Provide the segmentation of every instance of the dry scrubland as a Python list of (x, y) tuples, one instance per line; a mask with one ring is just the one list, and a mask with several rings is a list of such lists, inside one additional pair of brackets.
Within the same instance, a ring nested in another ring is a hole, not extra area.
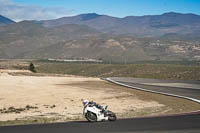
[(35, 62), (36, 65), (38, 65), (37, 70), (38, 72), (45, 73), (67, 74), (74, 75), (88, 76), (95, 77), (126, 77), (145, 78), (166, 79), (172, 79), (191, 80), (200, 80), (200, 65), (198, 65), (198, 63), (194, 65), (190, 65), (170, 64), (119, 64), (91, 64), (85, 63), (87, 64), (73, 64), (57, 62)]
[[(134, 64), (105, 64), (83, 63), (74, 63), (56, 62), (44, 60), (32, 60), (36, 68), (37, 73), (44, 74), (44, 73), (49, 74), (60, 74), (75, 75), (79, 76), (98, 77), (126, 77), (145, 78), (166, 79), (171, 79), (192, 80), (200, 80), (200, 62), (196, 61), (186, 61), (180, 62), (182, 61), (172, 62), (141, 62)], [(31, 61), (29, 60), (0, 60), (0, 69), (10, 69), (27, 70), (29, 65)], [(20, 75), (20, 72), (15, 72), (15, 75)], [(29, 73), (28, 75), (33, 75)]]
[[(187, 100), (144, 92), (115, 85), (101, 80), (97, 78), (52, 74), (44, 74), (32, 73), (27, 70), (18, 70), (27, 68), (29, 63), (25, 62), (21, 63), (22, 62), (0, 62), (1, 65), (0, 74), (0, 125), (20, 124), (39, 123), (56, 122), (76, 120), (83, 120), (81, 99), (84, 98), (95, 101), (104, 105), (109, 105), (109, 108), (116, 113), (119, 118), (125, 118), (167, 114), (171, 114), (198, 110), (200, 109), (200, 105), (196, 103)], [(41, 64), (36, 64), (36, 68), (42, 67)]]

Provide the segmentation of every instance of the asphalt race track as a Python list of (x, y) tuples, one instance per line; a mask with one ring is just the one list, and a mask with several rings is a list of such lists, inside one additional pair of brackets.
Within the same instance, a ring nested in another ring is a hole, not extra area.
[(4, 127), (0, 127), (0, 133), (97, 133), (149, 133), (200, 133), (200, 111), (199, 113), (187, 115), (174, 116), (164, 117), (146, 118), (128, 119), (117, 120), (116, 122), (100, 122), (96, 123), (82, 122), (74, 122), (62, 123), (52, 124), (36, 125), (16, 126)]
[[(170, 116), (150, 117), (143, 118), (127, 119), (121, 119), (114, 122), (106, 122), (90, 123), (85, 121), (75, 122), (60, 123), (50, 124), (44, 124), (17, 126), (10, 126), (0, 127), (0, 133), (200, 133), (200, 111), (194, 113)], [(185, 96), (189, 96), (193, 98), (200, 99), (200, 90), (198, 87), (200, 81), (174, 81), (146, 80), (144, 85), (141, 79), (137, 80), (124, 78), (112, 78), (112, 79), (122, 83), (134, 86), (143, 87), (146, 89), (163, 92), (171, 93)], [(168, 87), (163, 84), (157, 86), (153, 83), (167, 83), (165, 84), (172, 83), (170, 84), (177, 83), (173, 86)]]
[(196, 99), (200, 101), (200, 81), (193, 81), (175, 80), (164, 80), (150, 79), (146, 79), (128, 78), (123, 78), (113, 77), (115, 78), (110, 78), (110, 79), (118, 82), (119, 83), (125, 84), (134, 87), (132, 88), (136, 87), (145, 89), (150, 91), (154, 91), (162, 93), (166, 93), (170, 94), (177, 95), (185, 97), (188, 97)]

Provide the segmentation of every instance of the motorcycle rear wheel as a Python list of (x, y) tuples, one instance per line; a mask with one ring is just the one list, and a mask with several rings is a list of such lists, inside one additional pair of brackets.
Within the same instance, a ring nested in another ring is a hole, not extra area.
[(113, 113), (109, 115), (108, 120), (111, 121), (116, 121), (117, 120), (117, 116)]
[(90, 112), (87, 112), (85, 115), (86, 119), (90, 122), (96, 122), (97, 121), (97, 117), (94, 113)]

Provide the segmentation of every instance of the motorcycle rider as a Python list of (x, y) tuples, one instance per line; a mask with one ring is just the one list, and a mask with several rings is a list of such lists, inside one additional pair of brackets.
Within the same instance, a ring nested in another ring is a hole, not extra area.
[(88, 105), (89, 103), (89, 101), (85, 99), (86, 100), (81, 99), (82, 103), (83, 103), (84, 107)]
[(88, 106), (93, 107), (94, 106), (103, 111), (101, 112), (104, 112), (104, 110), (103, 106), (100, 105), (95, 102), (87, 100), (88, 99), (83, 100), (82, 98), (82, 102), (85, 108), (88, 104)]

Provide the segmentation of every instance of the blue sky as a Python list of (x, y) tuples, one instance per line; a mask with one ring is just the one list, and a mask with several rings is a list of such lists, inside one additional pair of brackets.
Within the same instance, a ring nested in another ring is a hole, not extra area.
[[(94, 12), (100, 14), (104, 14), (117, 17), (122, 17), (134, 15), (134, 16), (149, 15), (161, 14), (166, 12), (170, 12), (191, 13), (200, 14), (200, 0), (0, 0), (0, 13), (1, 15), (7, 14), (7, 16), (19, 21), (25, 19), (31, 19), (31, 18), (40, 20), (41, 19), (50, 19), (57, 18), (65, 16), (70, 16), (85, 13), (92, 13)], [(10, 13), (5, 13), (8, 6), (11, 10), (13, 7), (13, 17), (11, 12), (7, 10)], [(6, 4), (2, 4), (1, 3), (8, 3)], [(1, 9), (6, 7), (6, 9)]]

